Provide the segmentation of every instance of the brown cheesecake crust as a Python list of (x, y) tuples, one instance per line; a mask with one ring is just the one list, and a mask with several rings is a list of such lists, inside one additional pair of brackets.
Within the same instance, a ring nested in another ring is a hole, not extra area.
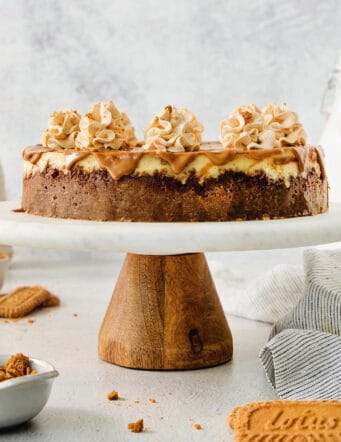
[(251, 176), (238, 172), (226, 171), (217, 178), (206, 179), (203, 186), (193, 173), (184, 183), (159, 173), (145, 176), (122, 176), (119, 180), (115, 180), (106, 169), (87, 171), (75, 167), (67, 173), (52, 167), (48, 167), (43, 171), (24, 177), (23, 188), (22, 207), (27, 213), (51, 217), (105, 221), (177, 222), (249, 220), (314, 215), (324, 212), (328, 209), (328, 185), (324, 174), (319, 174), (313, 169), (306, 172), (306, 176), (291, 177), (289, 187), (281, 180), (273, 181), (263, 174)]

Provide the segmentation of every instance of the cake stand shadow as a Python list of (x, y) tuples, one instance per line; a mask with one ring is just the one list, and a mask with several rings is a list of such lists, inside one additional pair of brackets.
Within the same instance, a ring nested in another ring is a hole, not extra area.
[(159, 370), (191, 369), (209, 367), (229, 361), (232, 357), (233, 348), (231, 333), (218, 296), (203, 252), (258, 250), (306, 246), (341, 241), (341, 204), (332, 204), (328, 213), (311, 217), (264, 221), (192, 223), (140, 223), (102, 222), (54, 219), (29, 215), (12, 210), (20, 208), (20, 202), (0, 202), (0, 242), (12, 245), (75, 250), (127, 252), (115, 289), (99, 333), (98, 349), (100, 358), (112, 363), (131, 368)]

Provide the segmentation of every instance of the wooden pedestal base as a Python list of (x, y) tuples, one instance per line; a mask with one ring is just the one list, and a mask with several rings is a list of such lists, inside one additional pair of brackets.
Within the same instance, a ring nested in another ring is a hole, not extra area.
[(192, 254), (168, 256), (156, 256), (127, 254), (99, 334), (99, 355), (102, 359), (125, 367), (160, 370), (189, 369), (208, 367), (229, 361), (232, 356), (232, 337), (223, 311), (204, 255), (200, 254)]

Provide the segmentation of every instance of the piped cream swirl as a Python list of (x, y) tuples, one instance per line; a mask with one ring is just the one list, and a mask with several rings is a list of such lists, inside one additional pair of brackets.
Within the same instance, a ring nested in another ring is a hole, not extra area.
[(135, 130), (128, 117), (124, 112), (120, 112), (115, 106), (111, 100), (105, 103), (96, 103), (91, 108), (81, 119), (79, 125), (80, 131), (75, 142), (76, 147), (80, 149), (84, 148), (98, 150), (106, 149), (111, 150), (118, 150), (125, 147), (132, 147), (136, 146), (137, 142), (135, 135)]
[(221, 142), (225, 148), (235, 148), (244, 150), (255, 149), (265, 149), (288, 146), (302, 146), (306, 145), (306, 133), (299, 121), (297, 113), (291, 111), (287, 109), (287, 105), (285, 103), (280, 106), (273, 104), (269, 104), (261, 111), (257, 106), (253, 105), (242, 106), (236, 109), (230, 117), (222, 121), (221, 126)]
[(56, 111), (51, 114), (48, 120), (48, 129), (44, 130), (41, 140), (43, 147), (69, 149), (75, 147), (75, 140), (79, 132), (79, 124), (81, 116), (76, 110), (66, 110), (64, 111)]
[(264, 117), (265, 126), (273, 131), (280, 147), (285, 146), (294, 146), (292, 145), (305, 146), (307, 136), (302, 124), (299, 122), (298, 113), (288, 110), (285, 102), (280, 106), (273, 104), (269, 104), (264, 108), (262, 113)]
[(145, 142), (144, 149), (151, 151), (161, 151), (178, 152), (199, 150), (201, 144), (203, 127), (201, 123), (197, 119), (189, 110), (185, 109), (178, 110), (175, 106), (168, 105), (154, 118), (144, 131), (145, 137)]

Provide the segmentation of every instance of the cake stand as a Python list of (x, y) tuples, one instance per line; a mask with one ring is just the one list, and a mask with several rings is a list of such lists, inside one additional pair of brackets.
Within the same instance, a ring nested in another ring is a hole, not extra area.
[(75, 250), (96, 251), (127, 252), (115, 289), (99, 333), (98, 349), (100, 358), (125, 367), (162, 370), (204, 368), (227, 362), (232, 356), (232, 337), (203, 252), (259, 250), (305, 246), (341, 241), (341, 204), (332, 204), (328, 213), (315, 216), (280, 220), (235, 222), (173, 223), (140, 223), (102, 222), (54, 219), (29, 215), (15, 210), (21, 207), (19, 202), (1, 202), (0, 207), (0, 242), (12, 245)]

